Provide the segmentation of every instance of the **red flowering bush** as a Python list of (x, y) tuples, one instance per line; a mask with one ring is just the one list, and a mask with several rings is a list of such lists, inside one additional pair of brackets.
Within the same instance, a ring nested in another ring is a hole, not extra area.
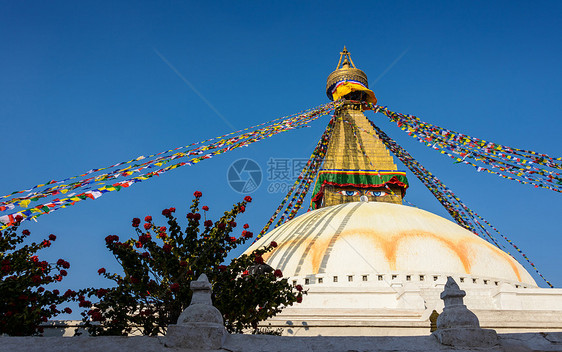
[[(73, 296), (67, 294), (61, 295), (58, 289), (48, 290), (43, 286), (62, 281), (70, 265), (66, 260), (60, 259), (54, 264), (39, 259), (36, 253), (40, 250), (50, 246), (52, 241), (56, 241), (56, 236), (52, 234), (46, 239), (40, 242), (23, 245), (24, 239), (30, 235), (30, 230), (24, 229), (19, 236), (17, 230), (20, 222), (0, 233), (0, 334), (6, 334), (16, 336), (41, 334), (44, 329), (39, 325), (62, 312), (58, 309), (60, 304), (68, 300)], [(70, 308), (60, 308), (67, 313), (71, 312)]]
[[(137, 236), (120, 243), (118, 235), (106, 236), (106, 246), (115, 256), (123, 268), (123, 275), (111, 273), (102, 268), (97, 272), (116, 283), (116, 287), (104, 289), (92, 288), (79, 291), (80, 306), (87, 308), (82, 314), (88, 330), (92, 335), (125, 335), (136, 331), (146, 335), (165, 334), (168, 324), (175, 324), (182, 311), (189, 305), (191, 298), (190, 282), (205, 272), (213, 286), (213, 303), (222, 312), (227, 329), (231, 332), (250, 331), (254, 333), (264, 332), (258, 328), (259, 322), (277, 314), (281, 308), (302, 300), (303, 292), (289, 284), (280, 271), (265, 265), (262, 255), (274, 249), (274, 245), (254, 251), (251, 255), (235, 258), (227, 265), (225, 260), (229, 252), (253, 236), (247, 229), (235, 236), (236, 218), (245, 208), (251, 198), (236, 204), (217, 221), (201, 220), (199, 205), (202, 196), (202, 192), (195, 192), (193, 201), (187, 216), (187, 224), (183, 229), (174, 216), (175, 208), (165, 209), (161, 212), (167, 221), (167, 228), (156, 224), (157, 220), (149, 216), (145, 217), (148, 226), (141, 228), (139, 218), (133, 219), (132, 225)], [(85, 297), (99, 300), (93, 303)]]

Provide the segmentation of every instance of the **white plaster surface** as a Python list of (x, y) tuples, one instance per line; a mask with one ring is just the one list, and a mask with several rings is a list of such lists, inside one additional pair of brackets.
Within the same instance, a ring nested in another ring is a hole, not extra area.
[[(499, 335), (499, 344), (489, 348), (458, 348), (439, 344), (436, 338), (432, 336), (400, 337), (328, 337), (324, 336), (310, 337), (293, 337), (258, 335), (229, 335), (222, 349), (205, 351), (256, 352), (296, 351), (301, 352), (351, 352), (430, 351), (473, 351), (490, 352), (494, 351), (511, 352), (554, 351), (562, 351), (562, 333), (528, 333), (524, 334), (511, 334)], [(0, 352), (73, 352), (77, 351), (90, 352), (113, 352), (184, 351), (189, 352), (206, 350), (199, 350), (176, 348), (168, 348), (163, 345), (160, 338), (148, 337), (75, 337), (71, 338), (59, 337), (0, 337)]]
[[(446, 219), (418, 208), (381, 202), (355, 202), (323, 208), (306, 213), (267, 233), (244, 253), (248, 253), (275, 240), (279, 246), (266, 258), (267, 264), (282, 271), (289, 277), (325, 276), (325, 283), (332, 282), (333, 275), (338, 275), (338, 282), (345, 283), (349, 286), (371, 285), (362, 281), (361, 275), (371, 275), (370, 283), (381, 284), (374, 280), (374, 275), (397, 273), (403, 275), (424, 274), (430, 276), (437, 274), (462, 274), (504, 282), (519, 283), (536, 288), (536, 282), (523, 267), (507, 254), (469, 231)], [(352, 282), (348, 281), (347, 275), (356, 275)], [(386, 278), (387, 283), (393, 278)]]

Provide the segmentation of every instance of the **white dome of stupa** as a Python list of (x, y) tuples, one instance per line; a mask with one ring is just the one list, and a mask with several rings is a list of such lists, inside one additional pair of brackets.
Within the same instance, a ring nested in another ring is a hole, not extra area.
[(281, 269), (285, 277), (299, 278), (299, 283), (305, 277), (310, 284), (332, 285), (345, 282), (346, 286), (357, 284), (363, 286), (381, 279), (388, 282), (394, 279), (404, 282), (427, 284), (435, 277), (453, 276), (495, 285), (503, 283), (520, 284), (532, 287), (537, 286), (530, 274), (510, 255), (469, 231), (446, 219), (418, 208), (381, 202), (353, 202), (323, 208), (306, 213), (269, 232), (253, 244), (245, 253), (275, 241), (279, 246), (264, 256), (266, 263), (276, 269)]

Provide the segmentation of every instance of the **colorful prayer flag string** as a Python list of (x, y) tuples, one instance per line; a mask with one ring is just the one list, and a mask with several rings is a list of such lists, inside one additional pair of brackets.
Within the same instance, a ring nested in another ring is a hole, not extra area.
[[(328, 144), (330, 140), (334, 125), (334, 118), (332, 118), (328, 124), (321, 138), (306, 164), (303, 168), (299, 176), (287, 193), (285, 197), (254, 241), (255, 242), (265, 234), (273, 223), (289, 199), (291, 199), (287, 205), (284, 212), (277, 222), (275, 227), (293, 218), (301, 207), (305, 197), (313, 180), (316, 176), (321, 165), (324, 159)], [(284, 218), (288, 216), (286, 220)]]
[[(553, 286), (539, 271), (533, 262), (510, 240), (499, 232), (496, 228), (467, 206), (446, 186), (435, 176), (424, 167), (416, 160), (404, 149), (375, 125), (371, 120), (370, 122), (378, 136), (392, 153), (401, 160), (403, 164), (411, 170), (418, 178), (433, 194), (451, 215), (460, 226), (464, 227), (479, 236), (483, 233), (493, 243), (498, 247), (506, 248), (497, 241), (484, 226), (486, 225), (497, 233), (520, 253), (524, 259), (528, 262), (537, 274), (551, 287)], [(477, 219), (480, 219), (485, 223), (483, 224)]]
[[(74, 176), (58, 181), (52, 180), (25, 190), (15, 191), (7, 195), (0, 197), (0, 199), (11, 198), (0, 203), (0, 211), (10, 210), (14, 208), (20, 201), (25, 209), (31, 201), (37, 201), (38, 199), (54, 195), (64, 194), (70, 190), (81, 188), (90, 183), (104, 181), (108, 179), (114, 181), (119, 177), (128, 176), (143, 169), (165, 164), (178, 157), (184, 155), (181, 153), (177, 153), (178, 150), (187, 148), (190, 155), (198, 155), (213, 147), (203, 145), (197, 148), (192, 148), (193, 146), (207, 143), (211, 141), (233, 135), (240, 135), (244, 132), (256, 129), (261, 126), (274, 124), (275, 122), (289, 120), (294, 117), (303, 116), (310, 112), (326, 107), (331, 104), (325, 104), (325, 105), (303, 111), (299, 113), (276, 119), (231, 133), (183, 146), (147, 156), (140, 156), (131, 160), (118, 163), (102, 168), (92, 169), (82, 174)], [(116, 169), (104, 174), (98, 174), (95, 178), (92, 174), (105, 170), (116, 168), (120, 166), (136, 162), (140, 162), (142, 159), (142, 163), (133, 165), (120, 169)], [(212, 144), (216, 147), (220, 147), (225, 143), (234, 143), (232, 138), (222, 143), (218, 143)], [(67, 181), (77, 179), (92, 175), (92, 176), (83, 180), (66, 184)], [(25, 196), (13, 197), (16, 194), (20, 194), (34, 190), (38, 190)], [(39, 191), (38, 189), (51, 185), (55, 185)], [(177, 152), (173, 155), (163, 156), (172, 152)], [(149, 160), (154, 157), (159, 157), (153, 160)]]
[(389, 110), (385, 107), (378, 106), (371, 104), (365, 104), (365, 106), (387, 116), (409, 135), (425, 145), (453, 159), (455, 163), (470, 165), (478, 172), (485, 172), (494, 174), (500, 177), (539, 188), (549, 189), (558, 192), (562, 192), (562, 175), (555, 170), (562, 169), (562, 158), (555, 158), (545, 154), (527, 150), (510, 147), (479, 139), (424, 122), (415, 116), (398, 113)]
[[(37, 194), (20, 197), (17, 201), (10, 203), (5, 203), (3, 210), (12, 210), (17, 206), (24, 208), (24, 210), (6, 215), (0, 216), (0, 222), (4, 224), (0, 229), (4, 229), (14, 223), (15, 216), (21, 215), (24, 220), (35, 219), (39, 216), (50, 213), (73, 205), (80, 201), (88, 199), (96, 199), (109, 192), (120, 190), (164, 173), (182, 166), (195, 164), (201, 161), (237, 148), (245, 146), (283, 132), (304, 126), (319, 117), (327, 114), (341, 103), (334, 102), (317, 107), (302, 114), (292, 116), (267, 125), (259, 129), (242, 133), (229, 139), (221, 139), (211, 144), (204, 145), (194, 150), (176, 153), (164, 158), (157, 158), (139, 165), (132, 166), (97, 177), (90, 177), (79, 182), (74, 182), (64, 188), (49, 188)], [(32, 201), (61, 194), (66, 198), (55, 198), (48, 202), (27, 209)], [(115, 179), (119, 177), (128, 177), (136, 173), (140, 173), (136, 176), (116, 183)], [(187, 161), (177, 162), (178, 158), (193, 157)], [(142, 170), (161, 167), (154, 171), (144, 172)], [(81, 192), (67, 193), (72, 190), (80, 190)], [(167, 163), (173, 164), (163, 167)]]

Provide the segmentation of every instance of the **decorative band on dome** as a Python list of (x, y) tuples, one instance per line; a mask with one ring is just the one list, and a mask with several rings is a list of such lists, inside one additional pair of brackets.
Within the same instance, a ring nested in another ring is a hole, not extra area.
[(405, 171), (389, 170), (369, 170), (347, 169), (323, 169), (318, 172), (318, 178), (314, 188), (311, 201), (317, 208), (324, 194), (324, 189), (326, 185), (332, 186), (343, 187), (368, 188), (383, 187), (389, 184), (395, 185), (401, 188), (404, 194), (406, 190), (409, 186)]
[(366, 101), (371, 103), (376, 104), (377, 100), (373, 91), (367, 88), (368, 87), (361, 82), (356, 80), (348, 79), (344, 79), (346, 80), (339, 81), (331, 85), (327, 90), (327, 94), (330, 99), (334, 101), (338, 100), (344, 96), (352, 92), (361, 91), (366, 93), (367, 97)]

